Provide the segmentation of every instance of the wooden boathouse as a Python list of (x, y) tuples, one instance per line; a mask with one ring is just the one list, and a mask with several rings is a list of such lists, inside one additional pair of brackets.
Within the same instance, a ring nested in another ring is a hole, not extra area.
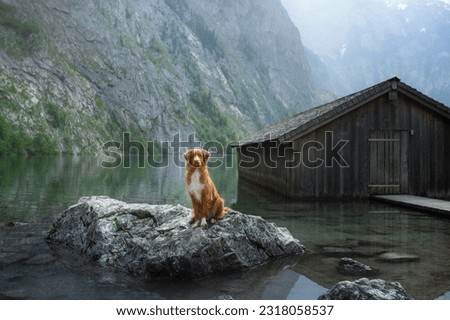
[(247, 180), (291, 198), (365, 198), (372, 195), (387, 194), (408, 194), (435, 198), (450, 199), (450, 109), (441, 103), (425, 95), (394, 77), (366, 89), (290, 117), (235, 144), (238, 151), (239, 178)]

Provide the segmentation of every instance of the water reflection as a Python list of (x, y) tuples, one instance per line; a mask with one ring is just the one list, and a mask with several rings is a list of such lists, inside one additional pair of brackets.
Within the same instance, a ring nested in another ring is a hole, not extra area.
[[(400, 281), (410, 295), (419, 299), (447, 298), (450, 287), (450, 259), (446, 259), (450, 254), (450, 220), (369, 201), (297, 202), (281, 199), (250, 184), (238, 180), (235, 161), (230, 168), (220, 167), (209, 170), (227, 205), (245, 213), (258, 215), (287, 229), (309, 249), (306, 255), (286, 260), (282, 259), (249, 271), (217, 276), (191, 282), (152, 282), (113, 272), (85, 262), (78, 256), (66, 255), (56, 258), (43, 240), (57, 214), (87, 195), (105, 195), (128, 202), (163, 203), (190, 205), (184, 186), (184, 168), (173, 165), (164, 168), (138, 167), (138, 159), (130, 158), (130, 168), (101, 168), (101, 159), (72, 157), (35, 157), (31, 158), (0, 158), (0, 298), (39, 299), (207, 299), (230, 296), (236, 299), (314, 299), (338, 281), (353, 279), (335, 271), (340, 256), (349, 256), (380, 270), (379, 278), (391, 281)], [(388, 264), (375, 258), (382, 252), (400, 252), (418, 255), (420, 261), (410, 263)]]
[[(38, 222), (46, 218), (50, 219), (58, 212), (77, 202), (80, 197), (88, 195), (107, 195), (113, 198), (129, 202), (142, 202), (155, 204), (166, 203), (188, 205), (184, 182), (184, 168), (175, 165), (171, 158), (168, 167), (155, 168), (148, 165), (142, 168), (138, 166), (139, 159), (135, 157), (130, 157), (130, 167), (105, 168), (101, 166), (102, 159), (90, 157), (33, 157), (31, 158), (0, 158), (0, 222), (16, 221), (29, 222)], [(210, 170), (212, 176), (217, 182), (218, 190), (229, 204), (236, 198), (237, 172), (232, 168), (215, 168)]]
[[(450, 256), (450, 220), (443, 218), (371, 201), (329, 201), (323, 202), (309, 201), (286, 201), (262, 190), (255, 190), (255, 186), (239, 181), (239, 200), (236, 209), (248, 213), (257, 213), (265, 218), (285, 227), (308, 248), (308, 252), (292, 270), (304, 275), (323, 286), (330, 287), (338, 281), (360, 278), (341, 275), (336, 269), (340, 257), (350, 257), (381, 271), (376, 277), (389, 281), (399, 281), (405, 288), (409, 294), (418, 299), (434, 299), (449, 291), (450, 285), (450, 259), (442, 258)], [(387, 263), (378, 259), (379, 255), (387, 252), (403, 253), (418, 256), (419, 262)]]

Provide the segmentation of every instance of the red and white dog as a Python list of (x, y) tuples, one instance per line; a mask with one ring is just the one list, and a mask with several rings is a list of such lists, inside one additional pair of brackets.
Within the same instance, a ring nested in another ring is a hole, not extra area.
[(190, 222), (194, 223), (194, 227), (198, 226), (205, 227), (207, 226), (207, 219), (210, 219), (211, 223), (215, 223), (217, 219), (222, 219), (224, 216), (230, 209), (224, 206), (224, 202), (218, 193), (214, 184), (210, 177), (207, 166), (207, 162), (211, 154), (207, 151), (202, 149), (192, 149), (183, 154), (186, 161), (186, 166), (185, 179), (187, 190), (192, 202), (193, 212), (193, 216)]

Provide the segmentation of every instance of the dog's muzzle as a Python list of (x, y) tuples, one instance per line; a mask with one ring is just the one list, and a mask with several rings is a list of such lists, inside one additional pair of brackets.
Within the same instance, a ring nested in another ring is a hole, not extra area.
[(201, 165), (200, 161), (190, 161), (189, 163), (192, 167), (199, 168)]

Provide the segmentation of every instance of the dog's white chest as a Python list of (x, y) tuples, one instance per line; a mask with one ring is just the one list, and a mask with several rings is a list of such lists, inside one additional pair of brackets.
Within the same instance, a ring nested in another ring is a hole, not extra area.
[(190, 183), (187, 187), (188, 193), (193, 196), (197, 199), (197, 201), (201, 202), (201, 194), (204, 188), (204, 183), (203, 185), (200, 181), (200, 174), (197, 170), (192, 174), (191, 178)]

